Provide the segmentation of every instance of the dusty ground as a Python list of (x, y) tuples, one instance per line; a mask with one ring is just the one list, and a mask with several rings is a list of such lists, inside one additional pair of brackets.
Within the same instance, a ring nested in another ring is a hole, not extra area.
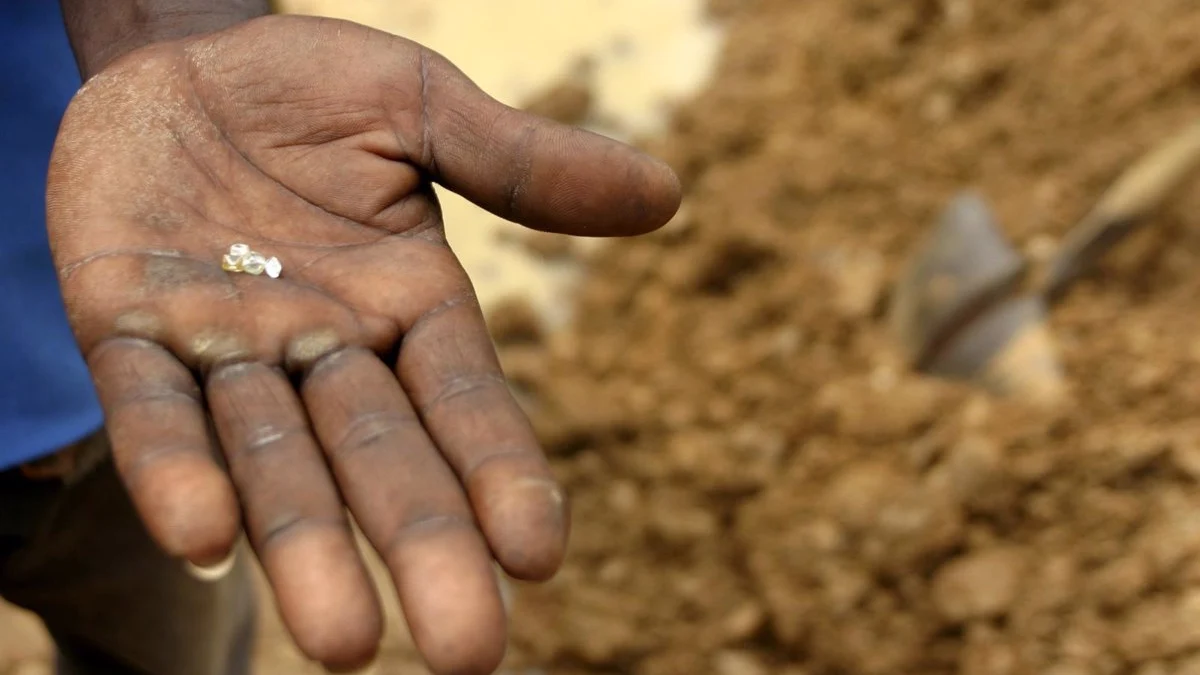
[(1049, 410), (903, 373), (882, 318), (899, 263), (954, 191), (975, 186), (992, 200), (1011, 238), (1034, 254), (1056, 240), (1134, 156), (1200, 113), (1200, 7), (1190, 0), (842, 1), (719, 2), (732, 24), (716, 81), (678, 116), (670, 137), (656, 146), (683, 174), (689, 195), (685, 215), (661, 235), (622, 243), (590, 257), (576, 325), (538, 343), (513, 343), (504, 350), (508, 371), (529, 395), (539, 428), (572, 495), (576, 528), (569, 564), (554, 583), (519, 593), (516, 652), (552, 673), (883, 674), (1200, 673), (1200, 311), (1200, 180), (1063, 304), (1052, 319), (1073, 387), (1071, 402)]
[[(962, 187), (977, 187), (992, 201), (1011, 239), (1035, 255), (1057, 239), (1133, 156), (1200, 113), (1200, 8), (1191, 0), (1021, 0), (987, 3), (968, 0), (727, 0), (712, 7), (729, 21), (728, 45), (713, 83), (675, 117), (669, 136), (651, 146), (680, 170), (689, 192), (683, 215), (663, 233), (589, 252), (573, 325), (540, 337), (515, 310), (493, 318), (507, 370), (522, 393), (573, 500), (575, 530), (569, 563), (555, 582), (517, 592), (512, 664), (560, 675), (591, 673), (1082, 675), (1200, 673), (1200, 281), (1200, 180), (1065, 301), (1051, 320), (1073, 387), (1069, 403), (1044, 409), (905, 374), (882, 320), (899, 264), (948, 198)], [(419, 672), (401, 643), (395, 645), (380, 672)], [(285, 640), (266, 643), (278, 672), (292, 672)]]

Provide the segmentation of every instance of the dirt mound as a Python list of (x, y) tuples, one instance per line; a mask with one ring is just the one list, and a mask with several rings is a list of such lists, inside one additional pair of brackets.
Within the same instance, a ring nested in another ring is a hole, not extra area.
[(689, 194), (679, 219), (660, 233), (602, 248), (590, 257), (576, 322), (566, 333), (543, 335), (516, 311), (494, 319), (506, 369), (521, 391), (573, 500), (575, 529), (569, 562), (554, 583), (520, 591), (513, 637), (518, 658), (557, 673), (1017, 674), (1200, 673), (1200, 217), (1200, 190), (1190, 188), (1054, 312), (1052, 322), (1073, 389), (1069, 402), (1053, 410), (989, 397), (971, 388), (905, 373), (884, 321), (889, 286), (910, 250), (954, 192), (971, 186), (990, 200), (1009, 236), (1029, 255), (1042, 255), (1134, 157), (1200, 113), (1200, 10), (1192, 0), (837, 1), (760, 0), (719, 3), (730, 22), (729, 45), (713, 85), (677, 115), (672, 135), (654, 149), (680, 170)]

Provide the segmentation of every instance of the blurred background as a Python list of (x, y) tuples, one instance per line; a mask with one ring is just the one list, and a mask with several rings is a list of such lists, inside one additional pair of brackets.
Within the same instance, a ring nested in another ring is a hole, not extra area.
[[(680, 215), (659, 233), (603, 244), (526, 233), (444, 193), (448, 234), (478, 286), (505, 367), (573, 501), (573, 540), (563, 572), (544, 586), (512, 585), (512, 640), (506, 672), (559, 674), (870, 675), (1200, 675), (1200, 181), (1192, 172), (1200, 155), (1200, 7), (1192, 0), (708, 0), (505, 0), (288, 0), (280, 10), (351, 18), (413, 39), (441, 51), (501, 101), (636, 143), (672, 163), (687, 193)], [(46, 641), (26, 616), (0, 615), (0, 674), (48, 674)], [(296, 654), (268, 606), (258, 660), (263, 674), (318, 672)], [(376, 673), (422, 673), (396, 607), (389, 607), (392, 630)]]

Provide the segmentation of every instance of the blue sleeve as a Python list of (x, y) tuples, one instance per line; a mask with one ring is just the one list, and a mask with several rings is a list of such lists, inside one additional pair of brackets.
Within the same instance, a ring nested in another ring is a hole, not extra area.
[(5, 179), (0, 180), (0, 374), (0, 469), (43, 455), (97, 430), (102, 420), (88, 372), (69, 328), (49, 250), (45, 224), (45, 181), (51, 149), (65, 108), (81, 82), (65, 33), (58, 4), (52, 0), (0, 0), (0, 164)]

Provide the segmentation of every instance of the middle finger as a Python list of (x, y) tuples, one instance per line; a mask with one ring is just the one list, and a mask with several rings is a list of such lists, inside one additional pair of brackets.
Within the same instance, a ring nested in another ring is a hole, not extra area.
[(259, 363), (240, 363), (217, 368), (208, 379), (206, 390), (210, 409), (243, 507), (247, 532), (273, 588), (282, 617), (303, 653), (329, 667), (360, 667), (374, 657), (382, 634), (382, 614), (379, 600), (359, 554), (340, 499), (291, 383), (280, 371)]

